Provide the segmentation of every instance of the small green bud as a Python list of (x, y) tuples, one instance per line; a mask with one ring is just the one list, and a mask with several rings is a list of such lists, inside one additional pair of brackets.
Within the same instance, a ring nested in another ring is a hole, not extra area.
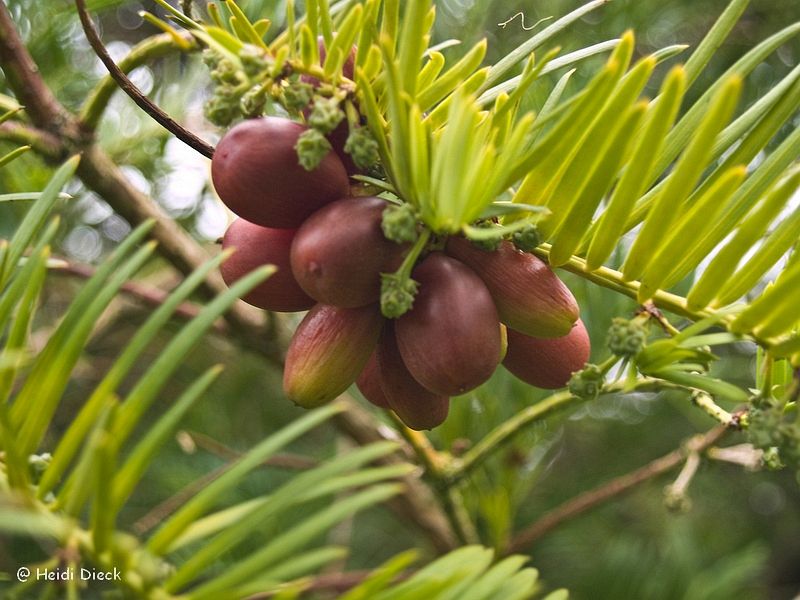
[(295, 146), (301, 166), (308, 171), (314, 170), (331, 149), (330, 143), (321, 132), (316, 129), (309, 129), (302, 133), (299, 137)]
[(608, 334), (608, 345), (612, 353), (618, 356), (625, 356), (629, 357), (637, 354), (645, 344), (647, 339), (647, 331), (645, 326), (639, 320), (629, 320), (622, 318), (614, 318)]
[(248, 77), (255, 78), (261, 75), (272, 67), (272, 62), (269, 56), (263, 49), (251, 44), (245, 44), (239, 54), (244, 71)]
[(231, 86), (224, 85), (217, 87), (213, 96), (204, 104), (204, 112), (207, 119), (214, 124), (221, 127), (226, 127), (235, 119), (240, 115), (240, 104), (238, 95), (235, 89)]
[(351, 156), (356, 166), (364, 171), (379, 161), (378, 144), (367, 127), (351, 127), (351, 128), (343, 150)]
[(769, 470), (780, 470), (785, 466), (781, 460), (778, 448), (776, 447), (771, 447), (763, 451), (762, 460), (763, 465)]
[(530, 224), (523, 229), (513, 233), (512, 238), (512, 242), (516, 248), (524, 252), (532, 252), (542, 241), (541, 236), (536, 225)]
[[(493, 252), (499, 248), (502, 241), (502, 235), (498, 233), (497, 237), (495, 237), (488, 239), (470, 239), (471, 243), (482, 250), (489, 252)], [(491, 221), (479, 221), (476, 225), (476, 227), (484, 229), (493, 229), (497, 226)]]
[(397, 243), (414, 242), (418, 237), (416, 217), (412, 206), (406, 203), (399, 206), (389, 206), (383, 211), (381, 227), (386, 238)]
[(588, 400), (594, 400), (599, 396), (602, 388), (604, 377), (598, 366), (591, 364), (587, 364), (583, 370), (573, 373), (568, 384), (568, 388), (571, 394), (577, 397)]
[(345, 117), (344, 113), (339, 107), (339, 100), (334, 98), (315, 97), (314, 104), (309, 120), (309, 124), (314, 128), (325, 134), (332, 132)]
[(209, 48), (207, 48), (202, 51), (202, 59), (204, 63), (210, 69), (216, 68), (222, 58), (222, 56), (217, 52)]
[(667, 509), (671, 512), (678, 514), (685, 514), (691, 510), (691, 499), (684, 493), (675, 491), (672, 485), (665, 487), (664, 494), (664, 502)]
[(266, 98), (262, 86), (255, 86), (246, 92), (242, 97), (240, 101), (240, 107), (241, 111), (246, 117), (251, 118), (261, 116), (263, 113), (266, 102)]
[(383, 315), (388, 318), (398, 318), (412, 308), (414, 299), (418, 288), (418, 283), (410, 278), (402, 278), (395, 274), (381, 274), (381, 310)]
[(244, 74), (236, 68), (236, 67), (231, 61), (224, 58), (220, 58), (215, 67), (210, 73), (211, 79), (217, 83), (221, 84), (238, 85), (244, 78)]
[(763, 409), (752, 409), (749, 413), (749, 425), (747, 431), (749, 440), (755, 447), (766, 451), (770, 448), (774, 447), (781, 446), (783, 441), (780, 429), (782, 418), (782, 409), (778, 408), (767, 408)]
[(30, 455), (28, 461), (29, 469), (32, 481), (35, 484), (39, 482), (41, 476), (50, 464), (52, 457), (50, 453), (44, 453), (40, 455)]
[(301, 111), (309, 105), (313, 97), (314, 87), (310, 84), (299, 81), (295, 81), (283, 89), (283, 103), (286, 108), (291, 111)]

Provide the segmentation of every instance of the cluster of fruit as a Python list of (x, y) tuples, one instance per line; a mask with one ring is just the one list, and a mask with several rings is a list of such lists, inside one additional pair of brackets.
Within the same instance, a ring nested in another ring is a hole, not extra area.
[(351, 196), (347, 169), (334, 148), (310, 172), (299, 164), (296, 147), (306, 127), (287, 118), (269, 117), (242, 121), (221, 139), (212, 162), (212, 179), (219, 197), (240, 217), (229, 226), (222, 245), (238, 249), (222, 268), (223, 279), (229, 284), (264, 263), (278, 266), (277, 274), (245, 296), (246, 301), (265, 310), (287, 312), (309, 310), (294, 335), (285, 360), (284, 387), (289, 398), (303, 407), (317, 407), (345, 391), (355, 381), (368, 401), (393, 411), (411, 428), (428, 429), (440, 424), (447, 415), (450, 396), (462, 394), (485, 382), (501, 362), (516, 376), (538, 388), (564, 387), (572, 374), (588, 360), (589, 342), (573, 296), (543, 261), (505, 241), (490, 252), (459, 236), (431, 241), (410, 273), (418, 288), (412, 308), (397, 319), (388, 319), (381, 313), (381, 274), (396, 272), (409, 253), (410, 244), (388, 240), (381, 225), (389, 203), (379, 197)]

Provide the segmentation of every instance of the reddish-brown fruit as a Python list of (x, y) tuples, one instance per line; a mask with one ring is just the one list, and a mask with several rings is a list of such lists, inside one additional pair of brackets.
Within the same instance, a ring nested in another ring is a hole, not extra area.
[(347, 389), (361, 373), (376, 345), (384, 320), (377, 305), (351, 309), (347, 309), (318, 304), (312, 308), (297, 328), (288, 349), (284, 368), (283, 387), (287, 396), (297, 404), (306, 408), (318, 407), (332, 400)]
[(359, 390), (366, 399), (375, 406), (386, 409), (390, 409), (390, 406), (381, 386), (381, 377), (379, 367), (377, 361), (377, 349), (370, 357), (366, 365), (357, 379), (356, 384)]
[(401, 356), (391, 322), (387, 322), (379, 342), (377, 352), (377, 361), (382, 389), (385, 398), (391, 408), (408, 427), (415, 430), (424, 430), (431, 429), (441, 424), (446, 419), (449, 409), (449, 398), (445, 395), (433, 393), (418, 383), (410, 373)]
[(333, 152), (329, 152), (313, 171), (306, 171), (299, 163), (295, 146), (299, 137), (307, 128), (300, 124), (280, 117), (265, 117), (243, 121), (228, 131), (219, 143), (212, 159), (211, 169), (214, 186), (220, 198), (234, 213), (258, 225), (276, 228), (296, 228), (310, 215), (325, 204), (347, 195), (349, 191), (348, 177), (342, 162)]
[(397, 342), (404, 361), (414, 378), (431, 391), (447, 396), (465, 393), (486, 381), (500, 362), (502, 343), (497, 311), (488, 290), (477, 275), (462, 263), (439, 252), (434, 252), (424, 259), (411, 275), (420, 285), (411, 310), (398, 319), (396, 325)]
[(583, 368), (590, 356), (590, 341), (584, 323), (579, 319), (569, 333), (563, 337), (546, 339), (527, 336), (508, 328), (508, 351), (503, 363), (508, 370), (520, 379), (533, 386), (546, 389), (556, 389), (567, 385), (572, 373)]
[(485, 251), (478, 248), (464, 238), (450, 237), (446, 247), (446, 252), (466, 264), (480, 276), (494, 299), (500, 319), (510, 328), (527, 335), (545, 338), (554, 338), (568, 334), (579, 315), (579, 308), (572, 293), (547, 265), (533, 254), (517, 251), (510, 242), (503, 242), (496, 251)]
[(381, 286), (380, 273), (394, 271), (401, 265), (405, 247), (385, 238), (381, 228), (382, 213), (386, 206), (385, 201), (372, 197), (357, 197), (340, 200), (327, 205), (309, 217), (299, 229), (292, 244), (291, 253), (291, 265), (295, 278), (306, 293), (322, 303), (345, 307), (358, 307), (375, 302), (379, 299)]
[(276, 266), (277, 270), (270, 278), (247, 294), (242, 299), (252, 305), (267, 310), (281, 312), (290, 312), (306, 310), (315, 304), (314, 300), (303, 291), (292, 274), (289, 257), (291, 244), (296, 230), (266, 228), (249, 222), (243, 219), (236, 219), (228, 228), (223, 238), (222, 245), (224, 249), (235, 248), (234, 254), (221, 265), (220, 270), (224, 281), (229, 286), (248, 273), (262, 265), (271, 264)]

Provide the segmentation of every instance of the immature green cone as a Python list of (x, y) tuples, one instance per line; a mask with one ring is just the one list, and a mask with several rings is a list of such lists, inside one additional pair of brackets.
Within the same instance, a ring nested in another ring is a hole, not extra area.
[(204, 113), (207, 119), (214, 124), (220, 127), (227, 127), (241, 114), (240, 99), (235, 89), (229, 85), (221, 85), (216, 88), (213, 96), (204, 104)]
[(288, 348), (284, 369), (283, 388), (288, 398), (303, 408), (316, 408), (332, 400), (345, 391), (359, 376), (376, 346), (382, 328), (383, 320), (377, 305), (348, 309), (318, 304), (309, 311), (298, 327)]
[(249, 77), (254, 78), (258, 76), (272, 67), (272, 61), (268, 54), (263, 49), (251, 44), (245, 44), (239, 54), (240, 59), (245, 72)]
[(645, 325), (637, 320), (629, 320), (622, 318), (614, 318), (608, 334), (608, 345), (611, 352), (618, 356), (633, 356), (637, 354), (646, 343), (647, 335), (647, 331)]
[(290, 110), (301, 111), (309, 105), (313, 97), (314, 89), (312, 85), (300, 81), (292, 82), (292, 83), (283, 90), (283, 95), (284, 105)]
[(388, 239), (394, 242), (401, 243), (407, 242), (412, 243), (417, 240), (418, 236), (416, 218), (412, 207), (408, 204), (404, 204), (399, 206), (389, 206), (383, 211), (382, 216), (381, 226), (384, 236)]
[[(474, 246), (486, 252), (492, 252), (498, 249), (503, 239), (501, 234), (498, 231), (496, 237), (492, 237), (487, 239), (470, 239), (470, 243)], [(476, 225), (476, 227), (487, 230), (498, 229), (498, 227), (493, 221), (479, 221)]]
[(542, 241), (541, 236), (536, 226), (531, 224), (523, 229), (514, 233), (512, 237), (512, 242), (516, 248), (524, 252), (532, 252)]
[(297, 152), (299, 164), (307, 171), (312, 171), (316, 168), (331, 149), (331, 145), (321, 132), (315, 129), (308, 129), (300, 135), (295, 148)]
[(212, 80), (217, 83), (222, 84), (237, 85), (242, 82), (245, 78), (243, 73), (237, 69), (235, 65), (228, 59), (220, 57), (217, 61), (214, 68), (209, 74)]
[(327, 134), (333, 131), (346, 116), (339, 106), (339, 101), (334, 98), (317, 97), (314, 101), (313, 108), (308, 121), (310, 126), (324, 134)]
[(570, 379), (568, 383), (568, 389), (574, 396), (588, 400), (594, 400), (599, 396), (603, 383), (603, 374), (597, 366), (589, 363), (583, 370), (575, 372)]
[(356, 167), (364, 171), (379, 161), (378, 143), (366, 127), (357, 126), (351, 128), (343, 149), (346, 154), (350, 155)]
[(403, 279), (394, 274), (381, 274), (381, 299), (380, 301), (382, 314), (388, 318), (398, 318), (404, 314), (412, 308), (418, 288), (417, 282), (412, 279), (408, 278)]
[(242, 97), (240, 101), (240, 109), (246, 118), (254, 118), (262, 115), (266, 104), (266, 98), (263, 91), (260, 86), (256, 86), (247, 91)]

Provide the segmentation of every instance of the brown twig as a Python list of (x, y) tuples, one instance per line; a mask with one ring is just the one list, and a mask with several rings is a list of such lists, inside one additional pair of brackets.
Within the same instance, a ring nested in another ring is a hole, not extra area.
[(233, 462), (221, 466), (193, 481), (173, 495), (153, 508), (133, 524), (133, 530), (139, 535), (143, 535), (155, 527), (187, 502), (199, 492), (221, 476), (233, 466)]
[[(353, 571), (323, 574), (313, 579), (307, 586), (303, 588), (305, 593), (322, 592), (333, 592), (339, 594), (343, 593), (360, 584), (366, 579), (372, 575), (374, 575), (374, 571), (365, 570), (361, 571)], [(279, 592), (272, 592), (255, 594), (248, 597), (247, 600), (264, 600), (275, 597)], [(406, 571), (397, 575), (393, 580), (395, 583), (406, 580), (413, 575), (413, 571)]]
[(108, 53), (100, 38), (86, 7), (84, 0), (74, 0), (84, 32), (91, 46), (121, 89), (145, 112), (159, 124), (186, 144), (207, 158), (212, 158), (214, 151), (214, 147), (183, 127), (145, 96), (116, 64)]
[[(236, 460), (241, 458), (242, 454), (209, 436), (198, 432), (190, 431), (185, 432), (196, 446), (218, 457), (228, 460)], [(262, 463), (265, 466), (281, 468), (292, 470), (305, 470), (313, 468), (319, 465), (319, 461), (305, 456), (294, 454), (284, 453), (274, 455)]]
[(685, 461), (688, 453), (701, 453), (717, 442), (729, 429), (719, 425), (706, 433), (692, 437), (681, 447), (628, 474), (618, 477), (590, 491), (583, 493), (548, 512), (513, 538), (508, 549), (510, 553), (523, 551), (539, 539), (564, 522), (569, 520), (631, 490), (640, 484), (672, 470)]
[[(151, 307), (158, 307), (165, 303), (169, 297), (169, 292), (133, 281), (128, 281), (121, 286), (121, 291)], [(51, 264), (50, 269), (54, 272), (82, 279), (89, 279), (95, 274), (96, 269), (87, 265), (74, 263), (57, 257)], [(182, 302), (176, 309), (174, 315), (187, 320), (192, 319), (200, 314), (201, 308), (196, 304), (189, 302)], [(218, 332), (224, 333), (227, 329), (217, 326)]]

